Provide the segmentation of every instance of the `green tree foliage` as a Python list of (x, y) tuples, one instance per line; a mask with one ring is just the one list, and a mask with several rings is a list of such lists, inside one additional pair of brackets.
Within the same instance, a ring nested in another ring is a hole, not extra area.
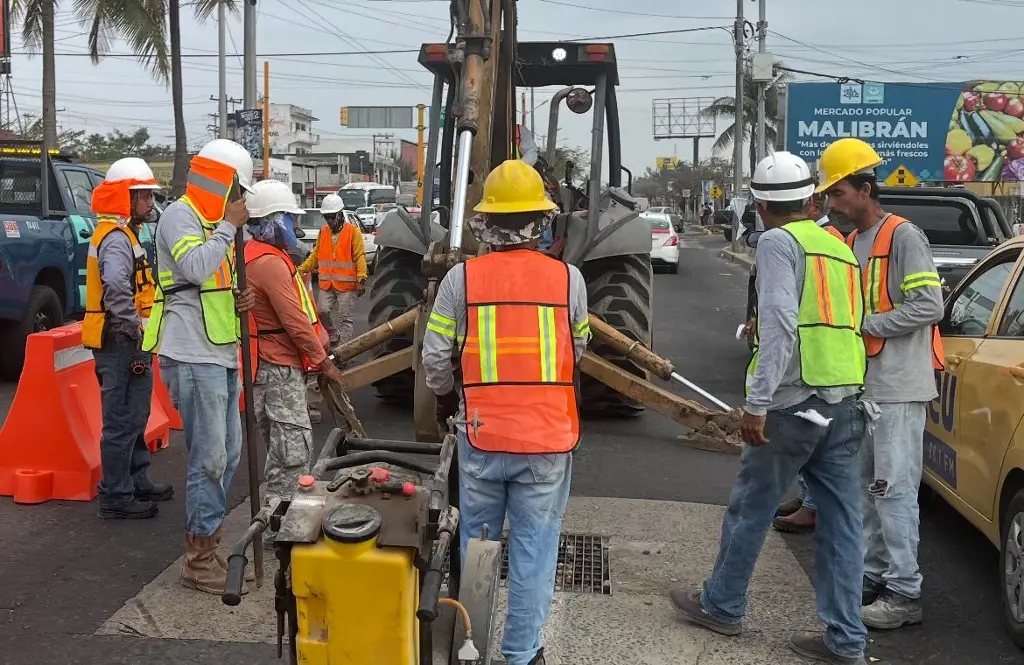
[[(691, 163), (680, 162), (675, 168), (664, 167), (658, 170), (648, 168), (644, 175), (634, 180), (633, 191), (634, 195), (647, 198), (652, 201), (657, 201), (667, 205), (674, 205), (684, 208), (692, 199), (700, 194), (702, 181), (709, 181), (723, 188), (732, 181), (732, 163), (716, 157), (700, 162), (696, 170)], [(681, 193), (687, 189), (691, 191), (691, 199), (684, 198)]]
[(80, 138), (74, 146), (74, 151), (86, 161), (102, 162), (115, 160), (122, 157), (133, 156), (147, 159), (172, 157), (174, 153), (173, 147), (169, 145), (153, 145), (149, 143), (150, 137), (147, 127), (140, 127), (133, 132), (127, 134), (115, 129), (112, 133), (104, 134), (94, 133)]

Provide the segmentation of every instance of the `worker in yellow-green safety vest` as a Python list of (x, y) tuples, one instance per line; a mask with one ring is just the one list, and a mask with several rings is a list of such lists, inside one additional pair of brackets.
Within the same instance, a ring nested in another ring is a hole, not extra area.
[(160, 373), (182, 418), (187, 451), (186, 508), (186, 551), (180, 579), (185, 586), (212, 594), (222, 594), (226, 577), (226, 562), (217, 553), (222, 523), (227, 513), (227, 490), (239, 462), (242, 442), (239, 406), (239, 323), (236, 311), (245, 313), (254, 306), (252, 293), (236, 293), (233, 248), (237, 229), (244, 225), (249, 217), (243, 194), (251, 186), (253, 161), (243, 146), (223, 138), (208, 142), (191, 161), (184, 195), (166, 208), (159, 221), (156, 236), (158, 288), (142, 349), (159, 354)]
[(858, 264), (850, 248), (811, 219), (807, 207), (817, 185), (805, 161), (787, 152), (777, 152), (758, 163), (749, 186), (766, 229), (756, 247), (758, 313), (754, 352), (748, 369), (742, 425), (743, 448), (741, 467), (723, 523), (721, 547), (713, 571), (700, 590), (678, 589), (670, 593), (671, 601), (686, 619), (720, 634), (735, 635), (741, 632), (749, 582), (777, 506), (801, 471), (818, 506), (816, 575), (818, 594), (818, 615), (825, 625), (825, 633), (794, 634), (789, 645), (799, 655), (824, 663), (863, 665), (866, 631), (860, 616), (862, 574), (860, 480), (857, 451), (866, 428), (866, 418), (858, 400), (865, 380), (866, 354), (861, 333), (863, 298)]

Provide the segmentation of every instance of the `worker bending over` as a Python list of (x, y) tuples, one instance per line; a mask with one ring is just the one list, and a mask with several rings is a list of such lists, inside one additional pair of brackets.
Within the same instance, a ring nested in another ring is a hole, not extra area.
[(239, 404), (239, 323), (236, 312), (248, 312), (253, 302), (251, 290), (236, 295), (234, 249), (235, 232), (249, 219), (243, 194), (250, 186), (254, 162), (243, 146), (222, 138), (207, 143), (191, 161), (184, 195), (166, 208), (157, 227), (156, 244), (159, 278), (152, 316), (145, 333), (143, 350), (159, 353), (161, 375), (182, 418), (188, 456), (186, 490), (186, 550), (181, 572), (182, 585), (208, 593), (221, 595), (226, 577), (226, 562), (217, 552), (222, 525), (227, 513), (227, 491), (240, 459), (242, 440)]
[(867, 422), (857, 402), (865, 377), (865, 352), (860, 333), (863, 303), (856, 260), (848, 247), (809, 218), (806, 205), (814, 190), (814, 180), (805, 161), (787, 152), (777, 152), (757, 164), (750, 187), (766, 230), (758, 241), (756, 258), (759, 311), (754, 353), (748, 368), (742, 423), (743, 452), (741, 466), (723, 522), (720, 549), (714, 568), (701, 590), (679, 589), (670, 592), (671, 603), (690, 621), (724, 635), (739, 635), (746, 610), (748, 585), (779, 500), (801, 471), (818, 505), (815, 570), (819, 617), (825, 625), (825, 634), (798, 634), (789, 639), (792, 650), (809, 659), (837, 665), (863, 665), (866, 632), (859, 615), (862, 576), (860, 482), (857, 453)]
[[(489, 540), (500, 540), (506, 515), (509, 521), (509, 604), (501, 650), (509, 665), (544, 665), (541, 635), (553, 596), (559, 537), (570, 488), (572, 452), (581, 440), (575, 368), (590, 338), (585, 282), (578, 269), (537, 252), (539, 238), (555, 205), (546, 197), (542, 180), (536, 170), (519, 160), (507, 160), (492, 171), (484, 183), (482, 202), (474, 209), (482, 214), (469, 220), (470, 229), (493, 251), (452, 268), (440, 283), (423, 342), (422, 361), (427, 384), (437, 396), (439, 422), (456, 415), (458, 423), (458, 448), (461, 551), (464, 557), (469, 537), (480, 538), (485, 524)], [(463, 381), (460, 392), (454, 382), (452, 350), (458, 346)]]
[(833, 216), (847, 217), (857, 228), (846, 238), (862, 269), (866, 308), (863, 330), (868, 362), (864, 400), (871, 403), (876, 419), (861, 451), (864, 510), (865, 565), (863, 622), (870, 628), (893, 629), (922, 621), (920, 601), (922, 577), (918, 563), (919, 525), (918, 490), (922, 475), (924, 429), (927, 404), (937, 396), (934, 369), (941, 369), (944, 356), (936, 324), (944, 315), (942, 285), (932, 259), (928, 240), (921, 230), (904, 218), (884, 212), (878, 201), (879, 189), (874, 170), (883, 161), (870, 145), (858, 139), (847, 138), (832, 143), (819, 159), (824, 178), (818, 190), (827, 193)]
[[(264, 505), (274, 498), (289, 500), (300, 476), (309, 474), (314, 458), (311, 424), (307, 409), (305, 370), (320, 370), (331, 380), (341, 382), (341, 373), (326, 354), (327, 335), (320, 325), (308, 292), (287, 251), (298, 243), (294, 230), (294, 216), (305, 212), (296, 205), (294, 195), (288, 185), (276, 180), (264, 180), (254, 184), (246, 199), (250, 217), (247, 226), (251, 238), (244, 247), (247, 284), (254, 294), (255, 304), (249, 315), (249, 332), (253, 363), (253, 394), (254, 414), (267, 451), (265, 466), (266, 491)], [(272, 546), (276, 534), (268, 530), (263, 537), (265, 545)]]
[(143, 159), (131, 157), (115, 161), (110, 167), (103, 182), (92, 191), (92, 209), (98, 220), (90, 240), (86, 270), (86, 311), (82, 327), (82, 345), (92, 350), (101, 394), (102, 428), (100, 447), (102, 478), (98, 486), (100, 519), (136, 519), (154, 517), (158, 511), (157, 502), (173, 499), (173, 486), (153, 482), (149, 476), (150, 454), (143, 437), (150, 413), (153, 386), (152, 355), (140, 349), (142, 336), (155, 296), (155, 285), (146, 253), (138, 238), (140, 227), (153, 211), (153, 191), (161, 189), (151, 170)]
[(319, 314), (328, 331), (331, 347), (347, 341), (352, 337), (354, 313), (356, 299), (365, 293), (367, 270), (363, 237), (360, 229), (354, 224), (345, 221), (342, 198), (335, 193), (324, 197), (320, 211), (327, 222), (318, 235), (315, 248), (297, 270), (301, 273), (311, 273), (315, 268), (318, 272), (319, 297), (318, 302)]

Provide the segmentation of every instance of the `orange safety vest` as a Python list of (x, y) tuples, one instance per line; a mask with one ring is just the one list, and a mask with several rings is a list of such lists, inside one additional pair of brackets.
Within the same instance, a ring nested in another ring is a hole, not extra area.
[(103, 300), (104, 290), (99, 267), (99, 249), (106, 238), (114, 231), (123, 231), (128, 236), (134, 255), (132, 283), (136, 310), (141, 318), (148, 320), (156, 293), (155, 284), (146, 253), (130, 226), (118, 219), (101, 216), (93, 233), (88, 250), (86, 270), (86, 301), (85, 314), (82, 326), (82, 345), (88, 348), (102, 349), (107, 320)]
[(352, 223), (344, 223), (338, 235), (337, 239), (332, 242), (332, 233), (328, 225), (323, 226), (318, 237), (317, 250), (318, 280), (320, 289), (332, 289), (340, 291), (356, 291), (358, 279), (357, 268), (352, 248), (353, 244), (353, 234), (358, 232)]
[[(881, 224), (873, 243), (867, 264), (862, 271), (863, 290), (866, 303), (866, 313), (871, 314), (892, 311), (895, 307), (889, 290), (889, 265), (894, 233), (899, 226), (910, 221), (904, 218), (890, 214)], [(932, 359), (933, 369), (944, 370), (944, 352), (941, 336), (937, 325), (932, 325)], [(864, 340), (868, 358), (877, 357), (884, 348), (886, 339), (864, 334)], [(852, 250), (859, 231), (855, 228), (845, 240)]]
[[(264, 256), (270, 255), (278, 257), (286, 263), (292, 276), (299, 301), (319, 340), (326, 346), (329, 338), (325, 329), (318, 319), (312, 298), (302, 278), (298, 275), (293, 262), (287, 253), (272, 245), (261, 241), (249, 240), (244, 245), (244, 261), (246, 265)], [(280, 328), (259, 331), (254, 314), (250, 311), (248, 315), (250, 352), (252, 360), (252, 379), (255, 380), (260, 358), (259, 347), (259, 338), (271, 335), (288, 334), (286, 329)], [(320, 371), (318, 367), (306, 355), (299, 353), (304, 372)]]
[(461, 364), (467, 420), (480, 422), (467, 427), (468, 441), (482, 451), (528, 454), (570, 453), (580, 441), (580, 423), (575, 382), (576, 365), (569, 308), (569, 273), (567, 265), (533, 250), (511, 250), (486, 254), (464, 262), (467, 315), (467, 332), (461, 346)]
[(823, 228), (830, 233), (838, 239), (845, 242), (845, 239), (841, 231), (840, 231), (834, 226), (828, 225), (821, 228)]

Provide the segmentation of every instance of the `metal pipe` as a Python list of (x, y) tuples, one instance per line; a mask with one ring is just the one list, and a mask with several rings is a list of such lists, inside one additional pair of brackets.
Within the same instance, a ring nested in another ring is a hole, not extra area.
[(430, 222), (434, 201), (434, 192), (433, 188), (436, 166), (441, 105), (444, 91), (444, 79), (438, 75), (434, 80), (432, 99), (428, 119), (427, 149), (421, 185), (420, 216), (420, 226), (424, 240), (429, 244), (430, 236)]
[(712, 395), (676, 372), (672, 372), (670, 376), (674, 380), (680, 383), (708, 400), (727, 412), (731, 411), (732, 407)]
[(243, 105), (246, 110), (255, 108), (257, 96), (256, 57), (256, 19), (255, 0), (245, 0), (243, 8)]
[[(766, 136), (766, 97), (769, 84), (760, 81), (758, 85), (757, 113), (757, 122), (755, 130), (756, 152), (756, 158), (758, 162), (767, 155)], [(758, 43), (758, 53), (766, 53), (766, 34), (767, 30), (766, 11), (766, 0), (759, 0)]]
[(606, 88), (606, 101), (608, 157), (609, 168), (608, 181), (611, 187), (620, 187), (622, 183), (621, 134), (616, 90), (614, 85), (609, 84)]
[(449, 239), (449, 249), (461, 248), (463, 227), (465, 216), (468, 191), (470, 168), (470, 162), (473, 140), (473, 131), (465, 130), (459, 134), (458, 151), (456, 166), (456, 179)]
[[(735, 71), (735, 89), (734, 98), (735, 118), (734, 122), (733, 151), (734, 168), (733, 177), (733, 198), (738, 198), (741, 194), (743, 186), (743, 155), (745, 122), (744, 115), (744, 27), (743, 0), (737, 0), (737, 16), (734, 27)], [(742, 209), (738, 214), (734, 215), (733, 250), (738, 250), (742, 247), (740, 237)]]
[(227, 138), (227, 116), (226, 49), (226, 4), (222, 2), (218, 4), (218, 138)]
[(596, 235), (598, 218), (600, 214), (599, 203), (602, 185), (601, 178), (601, 172), (603, 157), (604, 135), (604, 126), (607, 92), (607, 75), (602, 73), (597, 76), (590, 156), (590, 173), (588, 187), (588, 215), (586, 233), (584, 246), (587, 247)]
[(441, 205), (445, 207), (444, 216), (444, 221), (449, 229), (451, 224), (451, 195), (452, 191), (454, 139), (457, 122), (451, 117), (451, 113), (454, 108), (458, 87), (454, 81), (447, 81), (447, 90), (445, 100), (446, 117), (440, 144), (441, 152), (439, 159), (440, 170), (439, 187), (439, 200)]
[(549, 111), (549, 122), (547, 132), (545, 158), (549, 168), (553, 169), (557, 144), (557, 137), (559, 110), (561, 103), (574, 88), (570, 86), (562, 89), (555, 93), (550, 102)]

